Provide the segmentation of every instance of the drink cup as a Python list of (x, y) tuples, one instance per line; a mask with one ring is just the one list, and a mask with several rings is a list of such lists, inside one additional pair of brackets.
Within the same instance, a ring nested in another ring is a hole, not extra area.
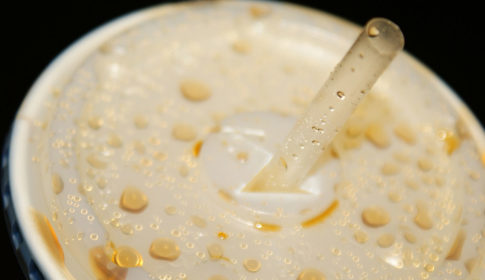
[(321, 12), (281, 2), (199, 2), (162, 5), (125, 16), (88, 34), (57, 58), (37, 80), (18, 111), (7, 146), (8, 176), (3, 192), (9, 202), (8, 215), (13, 226), (13, 238), (33, 279), (203, 279), (407, 279), (411, 277), (426, 279), (482, 279), (485, 259), (485, 140), (482, 126), (454, 92), (426, 68), (406, 53), (399, 54), (333, 141), (297, 193), (245, 192), (244, 187), (270, 159), (331, 71), (361, 31), (358, 26)]

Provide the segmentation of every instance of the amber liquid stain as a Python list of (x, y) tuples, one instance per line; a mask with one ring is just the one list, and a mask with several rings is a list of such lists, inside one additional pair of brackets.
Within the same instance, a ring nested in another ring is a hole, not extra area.
[(327, 218), (335, 211), (339, 204), (338, 200), (334, 200), (329, 207), (322, 212), (316, 216), (310, 219), (305, 221), (301, 224), (303, 228), (306, 228), (314, 226), (322, 222)]
[(217, 236), (220, 240), (224, 240), (228, 238), (229, 237), (227, 233), (223, 232), (219, 232), (218, 231)]
[(127, 268), (120, 267), (113, 262), (111, 256), (108, 256), (105, 246), (99, 246), (91, 249), (89, 253), (90, 261), (93, 272), (96, 278), (94, 279), (103, 280), (125, 280), (127, 273)]
[(46, 216), (40, 213), (35, 210), (32, 210), (33, 217), (36, 224), (38, 230), (46, 246), (53, 257), (58, 263), (59, 265), (64, 266), (64, 253), (57, 236), (51, 224)]
[(265, 232), (276, 232), (281, 230), (281, 226), (276, 224), (271, 224), (259, 222), (255, 222), (257, 223), (254, 223), (253, 227), (258, 230)]
[(203, 143), (200, 139), (199, 141), (197, 141), (194, 145), (192, 149), (192, 152), (195, 157), (198, 157), (200, 153), (201, 148), (202, 148)]

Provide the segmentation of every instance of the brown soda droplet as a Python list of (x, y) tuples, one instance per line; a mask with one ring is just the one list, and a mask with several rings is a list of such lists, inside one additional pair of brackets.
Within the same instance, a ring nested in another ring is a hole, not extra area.
[(146, 152), (146, 148), (144, 144), (142, 143), (144, 142), (138, 141), (134, 141), (133, 144), (133, 149), (139, 154), (144, 154)]
[(175, 260), (180, 256), (181, 252), (179, 247), (174, 240), (166, 238), (159, 238), (155, 240), (154, 240), (151, 245), (149, 251), (150, 255), (154, 258), (159, 259), (171, 261)]
[(89, 255), (91, 266), (96, 277), (96, 279), (105, 279), (122, 280), (126, 278), (127, 273), (128, 269), (120, 267), (113, 263), (111, 259), (111, 254), (108, 254), (108, 249), (104, 246), (93, 247), (89, 252)]
[(196, 216), (192, 216), (191, 219), (194, 224), (195, 225), (200, 228), (205, 228), (206, 226), (206, 222), (203, 218)]
[(145, 116), (141, 115), (137, 115), (136, 117), (135, 115), (134, 121), (133, 119), (134, 124), (137, 129), (145, 129), (148, 125), (149, 124), (148, 120)]
[(88, 120), (88, 125), (91, 129), (96, 130), (100, 129), (103, 125), (104, 122), (103, 121), (100, 117), (90, 117)]
[(62, 192), (64, 188), (64, 183), (62, 178), (59, 174), (55, 173), (53, 173), (51, 178), (52, 182), (52, 188), (55, 194), (58, 194)]
[(96, 156), (92, 154), (88, 156), (87, 156), (86, 160), (91, 167), (98, 169), (106, 169), (108, 165), (108, 163), (101, 160)]
[(382, 149), (386, 148), (390, 145), (390, 141), (389, 137), (382, 126), (378, 124), (371, 124), (367, 129), (365, 132), (367, 139), (377, 147)]
[(210, 97), (212, 93), (211, 92), (209, 88), (203, 83), (199, 81), (195, 80), (185, 80), (180, 83), (180, 90), (182, 94), (186, 99), (194, 102), (198, 102), (206, 100)]
[(426, 206), (424, 203), (418, 203), (417, 208), (417, 213), (414, 219), (415, 224), (419, 227), (424, 230), (428, 230), (432, 228), (433, 227), (433, 223), (430, 216)]
[(381, 173), (384, 175), (389, 176), (398, 174), (400, 170), (399, 166), (393, 163), (389, 162), (386, 163), (385, 162), (381, 168)]
[(426, 158), (422, 158), (418, 160), (417, 164), (420, 169), (425, 172), (427, 172), (433, 169), (433, 162)]
[(127, 246), (122, 246), (115, 249), (113, 260), (114, 258), (114, 263), (118, 265), (120, 267), (127, 267), (125, 268), (134, 267), (139, 267), (143, 265), (143, 261), (142, 257), (139, 252), (132, 248)]
[(405, 240), (411, 244), (413, 244), (417, 241), (416, 237), (413, 233), (409, 232), (405, 232), (404, 235)]
[(368, 29), (368, 33), (369, 37), (377, 37), (380, 33), (380, 32), (377, 27), (373, 26), (372, 26)]
[(307, 268), (300, 272), (300, 273), (298, 276), (297, 280), (325, 280), (326, 278), (323, 273), (318, 270), (311, 268)]
[(253, 259), (246, 259), (243, 261), (243, 265), (247, 271), (252, 272), (256, 272), (260, 270), (261, 268), (261, 263), (259, 260)]
[(107, 144), (112, 147), (114, 148), (118, 148), (122, 147), (123, 144), (121, 138), (117, 135), (113, 133), (108, 137)]
[(158, 152), (154, 152), (152, 156), (154, 156), (152, 157), (159, 161), (162, 161), (166, 159), (167, 157), (168, 156), (164, 153), (160, 152), (156, 151)]
[(355, 122), (349, 121), (347, 124), (346, 135), (352, 138), (353, 138), (357, 137), (361, 135), (363, 131), (363, 129), (362, 125)]
[(342, 91), (337, 91), (337, 93), (336, 93), (338, 98), (342, 100), (346, 99), (345, 98), (345, 93)]
[(173, 126), (172, 131), (172, 136), (176, 139), (182, 141), (192, 141), (196, 138), (197, 134), (195, 129), (192, 125), (183, 123), (178, 123)]
[(382, 248), (387, 248), (393, 245), (395, 240), (394, 235), (387, 233), (380, 235), (379, 238), (377, 240), (377, 244)]
[(170, 205), (166, 207), (165, 208), (165, 213), (169, 215), (174, 215), (178, 212), (177, 211), (176, 207)]
[(385, 225), (389, 223), (390, 221), (390, 217), (388, 213), (385, 209), (378, 206), (370, 206), (372, 207), (365, 208), (362, 213), (362, 219), (364, 223), (365, 224), (371, 227), (380, 227)]
[(212, 259), (219, 259), (223, 257), (224, 253), (223, 247), (221, 245), (217, 244), (214, 243), (207, 246), (207, 250), (209, 255)]
[(131, 212), (136, 213), (140, 212), (145, 209), (148, 204), (148, 199), (146, 195), (140, 190), (135, 187), (129, 186), (124, 189), (124, 190), (121, 196), (120, 201), (120, 207), (124, 210)]
[(366, 233), (363, 231), (359, 230), (354, 233), (354, 238), (358, 243), (363, 244), (367, 242), (368, 241), (368, 237)]
[(228, 280), (230, 279), (226, 277), (221, 275), (215, 275), (211, 276), (208, 280)]
[(394, 132), (396, 136), (408, 144), (412, 145), (416, 143), (416, 134), (412, 128), (408, 125), (404, 123), (401, 123), (394, 127)]
[(251, 46), (250, 45), (247, 41), (241, 40), (236, 40), (232, 45), (232, 49), (236, 52), (242, 54), (247, 54), (251, 50)]

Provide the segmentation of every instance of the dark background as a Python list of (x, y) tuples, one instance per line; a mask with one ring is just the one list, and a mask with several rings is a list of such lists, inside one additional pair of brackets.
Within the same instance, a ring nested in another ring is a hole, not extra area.
[[(310, 1), (299, 1), (298, 3), (324, 10), (362, 25), (369, 19), (377, 16), (390, 18), (400, 26), (406, 38), (406, 50), (420, 60), (446, 81), (471, 108), (483, 124), (485, 120), (482, 103), (484, 76), (484, 47), (479, 42), (485, 34), (479, 7), (462, 2), (452, 1), (448, 4), (441, 3), (437, 6), (423, 6), (423, 1), (418, 5), (405, 1), (363, 1), (359, 4), (336, 0), (321, 4), (317, 4)], [(2, 52), (1, 67), (5, 73), (1, 75), (1, 114), (0, 140), (4, 138), (19, 106), (26, 93), (37, 77), (52, 59), (75, 40), (103, 23), (131, 11), (154, 5), (160, 1), (137, 1), (37, 1), (33, 5), (19, 0), (2, 6), (2, 21), (1, 38)], [(8, 279), (24, 279), (17, 263), (1, 215), (0, 226), (2, 258), (9, 261), (2, 263), (2, 274), (12, 273)]]

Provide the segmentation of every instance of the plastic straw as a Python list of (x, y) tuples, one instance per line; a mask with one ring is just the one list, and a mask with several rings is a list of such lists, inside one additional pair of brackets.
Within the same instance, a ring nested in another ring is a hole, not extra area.
[(367, 23), (364, 29), (347, 53), (333, 71), (304, 114), (297, 122), (287, 137), (280, 150), (243, 190), (253, 192), (301, 192), (299, 186), (306, 177), (318, 159), (327, 148), (337, 133), (345, 124), (357, 106), (404, 45), (404, 38), (398, 26), (389, 20), (381, 18), (374, 18)]

